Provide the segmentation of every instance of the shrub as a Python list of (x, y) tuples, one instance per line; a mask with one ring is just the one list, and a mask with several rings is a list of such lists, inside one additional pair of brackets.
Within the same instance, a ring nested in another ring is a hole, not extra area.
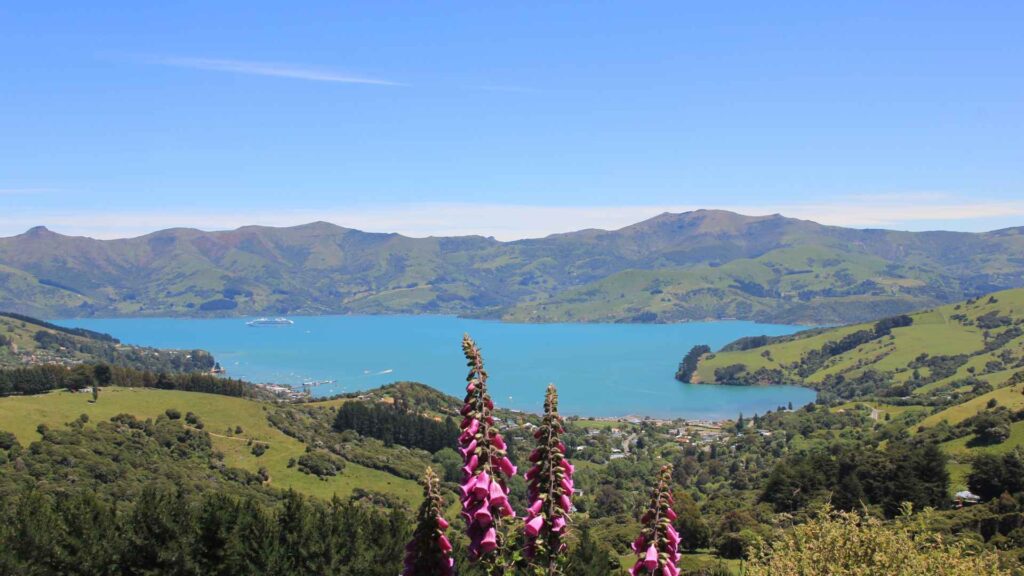
[(746, 572), (750, 576), (849, 576), (867, 574), (901, 576), (973, 576), (978, 575), (1009, 576), (1009, 572), (999, 568), (997, 557), (989, 552), (971, 556), (960, 544), (947, 544), (937, 537), (926, 537), (912, 532), (901, 522), (886, 524), (875, 518), (861, 516), (854, 512), (833, 512), (826, 508), (815, 518), (786, 532), (771, 544), (763, 546), (754, 554)]
[(321, 451), (313, 451), (302, 455), (298, 459), (297, 463), (300, 471), (323, 478), (334, 476), (342, 472), (344, 468), (344, 461), (328, 453)]

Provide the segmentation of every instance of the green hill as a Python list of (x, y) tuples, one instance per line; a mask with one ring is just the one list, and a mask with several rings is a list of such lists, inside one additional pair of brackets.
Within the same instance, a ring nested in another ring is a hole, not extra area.
[(960, 303), (906, 315), (908, 325), (879, 330), (879, 322), (850, 325), (831, 329), (805, 331), (795, 335), (763, 340), (747, 339), (730, 344), (722, 350), (703, 358), (691, 379), (696, 382), (719, 383), (792, 383), (810, 386), (846, 399), (869, 394), (893, 398), (911, 397), (922, 403), (941, 397), (963, 395), (963, 387), (998, 388), (1005, 385), (1024, 369), (1024, 290), (1014, 289)]
[(482, 237), (411, 238), (395, 234), (366, 233), (321, 222), (289, 228), (249, 226), (230, 231), (212, 232), (174, 228), (136, 238), (105, 241), (61, 235), (40, 227), (0, 241), (0, 308), (40, 316), (379, 313), (442, 313), (503, 318), (518, 321), (678, 321), (711, 318), (736, 318), (814, 324), (859, 321), (950, 302), (996, 290), (1024, 286), (1024, 248), (1024, 235), (1019, 227), (982, 234), (845, 229), (779, 216), (745, 216), (725, 211), (703, 210), (663, 215), (614, 231), (586, 230), (508, 243)]
[(67, 328), (19, 314), (0, 312), (0, 368), (54, 364), (66, 366), (103, 363), (156, 372), (209, 372), (217, 365), (211, 353), (201, 350), (169, 350), (126, 345), (109, 335), (78, 328)]
[[(12, 432), (25, 447), (41, 437), (36, 429), (41, 423), (56, 429), (86, 413), (91, 422), (106, 421), (117, 414), (130, 414), (140, 419), (155, 418), (169, 409), (178, 410), (182, 415), (192, 411), (201, 419), (215, 449), (223, 454), (223, 461), (227, 466), (255, 473), (261, 468), (267, 468), (271, 486), (326, 498), (336, 495), (347, 497), (357, 489), (367, 489), (390, 495), (410, 503), (419, 502), (421, 490), (415, 481), (348, 461), (340, 474), (322, 479), (302, 472), (296, 467), (289, 465), (289, 460), (301, 458), (307, 445), (270, 425), (267, 414), (276, 408), (273, 404), (256, 400), (211, 394), (142, 388), (122, 388), (112, 387), (104, 389), (98, 402), (92, 403), (89, 395), (59, 391), (41, 395), (5, 397), (0, 399), (0, 429)], [(260, 443), (270, 447), (261, 456), (255, 456), (251, 443)]]
[(692, 374), (680, 374), (695, 382), (747, 385), (789, 383), (814, 387), (820, 391), (820, 401), (832, 402), (834, 410), (849, 410), (865, 404), (876, 421), (890, 418), (909, 433), (939, 444), (951, 457), (950, 469), (954, 490), (964, 490), (972, 456), (982, 453), (1004, 454), (1024, 445), (1024, 290), (1016, 289), (883, 321), (809, 331), (778, 338), (746, 338), (730, 344), (717, 352), (703, 355)]

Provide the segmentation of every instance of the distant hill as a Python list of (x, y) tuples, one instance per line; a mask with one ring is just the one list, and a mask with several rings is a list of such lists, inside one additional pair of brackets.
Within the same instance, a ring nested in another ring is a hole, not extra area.
[(786, 383), (808, 385), (821, 391), (819, 401), (831, 404), (834, 411), (861, 412), (878, 421), (898, 418), (918, 440), (935, 442), (953, 458), (950, 466), (956, 490), (964, 489), (971, 460), (980, 453), (1005, 454), (1024, 446), (1024, 289), (1017, 289), (877, 322), (801, 332), (791, 336), (743, 338), (716, 352), (703, 355), (694, 371), (678, 375), (694, 382), (749, 385)]
[(1024, 228), (1015, 228), (980, 234), (846, 229), (776, 215), (752, 217), (723, 211), (699, 211), (659, 216), (615, 231), (587, 230), (507, 243), (479, 236), (411, 238), (395, 234), (368, 233), (320, 222), (288, 228), (250, 226), (222, 233), (173, 228), (136, 238), (105, 241), (60, 235), (39, 226), (15, 237), (0, 238), (0, 308), (41, 316), (208, 315), (358, 313), (444, 313), (528, 321), (601, 321), (668, 322), (712, 318), (736, 318), (778, 322), (823, 324), (864, 320), (954, 301), (1001, 289), (1024, 286)]
[(970, 393), (973, 387), (995, 389), (1014, 381), (1024, 382), (1024, 289), (1013, 289), (954, 304), (879, 321), (827, 329), (810, 330), (789, 336), (741, 339), (702, 359), (691, 379), (696, 382), (753, 384), (794, 383), (810, 386), (846, 399), (868, 395), (925, 402), (930, 397), (937, 406), (944, 399)]
[(69, 366), (102, 363), (155, 372), (208, 372), (216, 366), (213, 355), (203, 350), (168, 350), (126, 345), (109, 335), (78, 328), (67, 328), (16, 313), (0, 312), (0, 368), (6, 368), (50, 364)]

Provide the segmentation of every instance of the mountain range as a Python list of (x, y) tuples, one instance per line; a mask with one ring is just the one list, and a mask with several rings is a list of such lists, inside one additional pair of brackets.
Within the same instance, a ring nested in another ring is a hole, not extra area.
[(1003, 289), (1024, 286), (1024, 226), (984, 233), (922, 232), (840, 228), (776, 215), (748, 216), (720, 210), (701, 210), (678, 214), (666, 213), (615, 231), (593, 229), (508, 242), (480, 236), (413, 238), (391, 233), (370, 233), (321, 222), (286, 228), (251, 226), (215, 233), (178, 227), (130, 239), (103, 240), (65, 236), (40, 227), (0, 240), (0, 310), (50, 317), (93, 316), (202, 316), (206, 315), (439, 313), (535, 322), (565, 321), (660, 322), (729, 318), (775, 322), (819, 324), (860, 321), (951, 302)]

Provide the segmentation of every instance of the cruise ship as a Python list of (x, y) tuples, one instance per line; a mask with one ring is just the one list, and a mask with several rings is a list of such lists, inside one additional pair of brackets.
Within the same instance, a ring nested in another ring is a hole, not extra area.
[(292, 320), (282, 317), (275, 318), (260, 318), (247, 322), (247, 325), (252, 327), (269, 326), (282, 326), (295, 324)]

